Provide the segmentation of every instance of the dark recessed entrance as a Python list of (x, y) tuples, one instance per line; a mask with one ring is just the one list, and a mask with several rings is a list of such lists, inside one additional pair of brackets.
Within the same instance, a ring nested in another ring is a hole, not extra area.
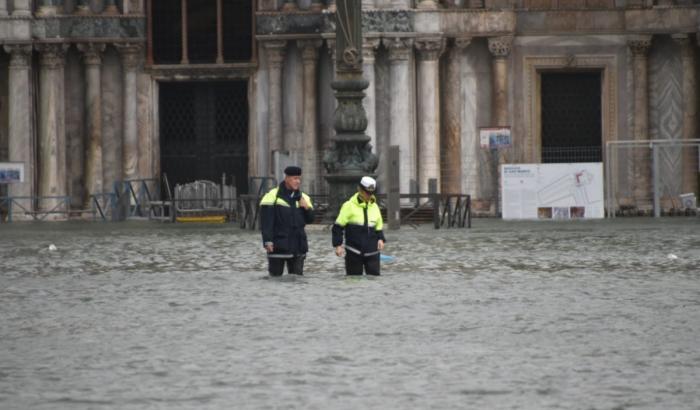
[(541, 77), (541, 111), (542, 131), (541, 135), (542, 157), (542, 163), (573, 162), (602, 162), (601, 79), (601, 72), (558, 72), (554, 73), (542, 72)]
[(220, 183), (225, 172), (228, 183), (234, 178), (238, 193), (247, 193), (248, 163), (248, 114), (247, 81), (227, 81), (225, 82), (177, 82), (160, 84), (159, 109), (161, 156), (161, 164), (162, 172), (167, 174), (171, 186), (203, 179)]

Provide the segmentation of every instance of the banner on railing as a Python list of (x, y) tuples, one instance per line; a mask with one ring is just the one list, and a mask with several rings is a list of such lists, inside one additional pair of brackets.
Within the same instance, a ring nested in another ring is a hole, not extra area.
[(501, 166), (502, 184), (502, 213), (504, 219), (557, 219), (604, 218), (603, 173), (602, 163), (558, 163), (556, 164), (507, 164)]
[(13, 184), (20, 183), (24, 182), (24, 163), (14, 162), (0, 162), (0, 184)]

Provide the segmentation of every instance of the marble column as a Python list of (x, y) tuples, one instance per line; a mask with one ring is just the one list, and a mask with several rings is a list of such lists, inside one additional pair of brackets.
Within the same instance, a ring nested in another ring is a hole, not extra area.
[(368, 87), (365, 91), (365, 97), (363, 100), (363, 106), (365, 110), (367, 118), (367, 127), (365, 132), (370, 138), (370, 143), (373, 149), (373, 152), (377, 153), (377, 135), (376, 112), (376, 91), (375, 68), (375, 54), (380, 44), (380, 38), (365, 38), (363, 41), (363, 76), (369, 83)]
[(441, 148), (442, 153), (441, 192), (446, 193), (462, 193), (462, 176), (461, 171), (462, 167), (461, 122), (462, 107), (461, 84), (461, 58), (465, 49), (471, 42), (471, 37), (453, 38), (446, 60), (445, 71), (444, 104), (443, 108), (445, 117), (443, 123), (445, 129), (443, 130)]
[(319, 57), (319, 49), (322, 44), (322, 40), (304, 40), (298, 41), (298, 47), (302, 50), (303, 72), (303, 139), (302, 144), (303, 152), (302, 167), (304, 174), (304, 179), (307, 189), (313, 193), (318, 192), (320, 186), (322, 182), (319, 170), (320, 163), (319, 158), (317, 123), (317, 109), (316, 104), (317, 96), (316, 69)]
[(435, 178), (438, 182), (438, 189), (440, 189), (440, 164), (441, 160), (440, 143), (440, 128), (439, 59), (445, 47), (445, 40), (441, 38), (421, 38), (415, 40), (417, 55), (417, 91), (416, 100), (418, 104), (417, 115), (418, 177), (419, 193), (429, 193), (429, 180)]
[(492, 37), (488, 38), (488, 47), (493, 57), (492, 64), (492, 107), (491, 126), (509, 126), (508, 111), (508, 57), (511, 51), (513, 36), (502, 36), (500, 37)]
[(30, 0), (14, 0), (14, 7), (12, 15), (15, 16), (31, 16), (31, 11)]
[(282, 73), (284, 61), (286, 44), (285, 40), (263, 41), (263, 46), (265, 50), (267, 58), (268, 78), (268, 96), (269, 106), (268, 127), (269, 169), (270, 175), (275, 175), (276, 171), (273, 168), (272, 156), (275, 151), (279, 151), (283, 149), (282, 108)]
[(7, 16), (7, 5), (6, 0), (0, 0), (0, 16)]
[(390, 70), (390, 125), (389, 146), (398, 145), (400, 149), (399, 159), (400, 163), (400, 193), (411, 193), (417, 179), (416, 170), (416, 140), (413, 132), (412, 101), (410, 94), (410, 89), (413, 79), (409, 78), (411, 71), (410, 66), (413, 47), (413, 39), (408, 38), (388, 37), (381, 40), (389, 52)]
[[(687, 34), (672, 35), (674, 41), (678, 42), (681, 48), (681, 55), (683, 71), (683, 80), (682, 84), (683, 94), (683, 131), (682, 138), (686, 140), (697, 138), (697, 100), (698, 96), (697, 87), (695, 46), (691, 41), (691, 37)], [(685, 147), (682, 151), (682, 193), (697, 192), (698, 186), (698, 147)]]
[[(9, 196), (23, 196), (27, 197), (35, 195), (35, 174), (36, 170), (35, 155), (36, 146), (33, 138), (32, 121), (32, 98), (30, 92), (30, 77), (32, 57), (32, 45), (5, 45), (3, 49), (10, 54), (9, 70), (8, 115), (9, 120), (8, 129), (8, 139), (9, 161), (24, 163), (24, 183), (9, 185), (8, 192)], [(30, 199), (17, 200), (23, 209), (29, 211), (34, 211), (34, 204)], [(15, 205), (15, 219), (27, 219), (25, 215), (20, 213), (23, 210)]]
[[(648, 52), (651, 46), (652, 35), (635, 35), (628, 38), (628, 45), (632, 53), (633, 85), (633, 139), (639, 141), (649, 139), (648, 132), (649, 113), (648, 98)], [(633, 189), (633, 195), (636, 205), (643, 210), (650, 208), (652, 195), (651, 190), (650, 150), (646, 148), (635, 148), (633, 155), (632, 183)]]
[(86, 92), (86, 132), (85, 155), (85, 194), (84, 203), (87, 210), (91, 205), (90, 195), (104, 192), (103, 177), (102, 132), (102, 113), (101, 74), (102, 54), (106, 47), (104, 43), (82, 43), (77, 46), (79, 51), (83, 53), (85, 68)]
[[(65, 142), (62, 87), (65, 58), (66, 44), (38, 44), (36, 47), (40, 54), (39, 97), (38, 157), (39, 176), (38, 181), (38, 193), (39, 197), (58, 196), (65, 196), (67, 192), (67, 187), (65, 163)], [(39, 202), (39, 208), (43, 210), (50, 210), (58, 205), (60, 200), (43, 198)], [(54, 214), (48, 216), (47, 219), (64, 219), (61, 215)]]
[[(508, 59), (511, 51), (513, 38), (512, 36), (501, 36), (497, 37), (488, 37), (488, 44), (489, 50), (492, 56), (492, 91), (491, 126), (495, 127), (500, 126), (510, 126), (510, 122), (508, 116)], [(495, 167), (493, 199), (494, 212), (497, 216), (500, 211), (500, 188), (500, 165), (505, 162), (505, 149), (498, 149), (498, 158), (492, 158), (492, 161), (496, 161)]]
[(140, 175), (138, 167), (139, 159), (138, 141), (137, 96), (137, 88), (136, 84), (137, 76), (137, 69), (140, 65), (143, 54), (143, 48), (142, 44), (127, 43), (125, 44), (115, 44), (121, 56), (124, 80), (123, 101), (123, 135), (122, 166), (123, 178), (126, 180), (138, 179)]

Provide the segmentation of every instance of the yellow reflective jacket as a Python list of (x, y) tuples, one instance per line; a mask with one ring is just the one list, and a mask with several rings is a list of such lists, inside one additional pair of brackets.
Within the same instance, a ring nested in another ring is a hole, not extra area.
[[(274, 188), (264, 195), (260, 202), (261, 210), (261, 228), (263, 244), (270, 243), (274, 245), (274, 254), (304, 255), (308, 250), (307, 236), (304, 230), (305, 225), (312, 222), (314, 217), (313, 207), (311, 199), (308, 195), (300, 191), (293, 191), (287, 190), (283, 181), (278, 187)], [(302, 197), (309, 205), (309, 209), (300, 208), (298, 202)]]
[(358, 254), (369, 256), (378, 252), (378, 240), (385, 240), (383, 232), (383, 221), (379, 207), (376, 202), (376, 198), (372, 195), (368, 202), (363, 201), (359, 193), (356, 193), (348, 200), (343, 204), (337, 217), (332, 229), (332, 244), (335, 248), (343, 243), (343, 233), (345, 238), (345, 250)]

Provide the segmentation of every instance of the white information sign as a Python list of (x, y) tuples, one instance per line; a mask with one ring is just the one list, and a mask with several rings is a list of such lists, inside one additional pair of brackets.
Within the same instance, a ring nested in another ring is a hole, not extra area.
[(0, 184), (12, 184), (24, 182), (24, 164), (17, 162), (0, 162)]
[(556, 164), (507, 164), (501, 166), (502, 184), (502, 213), (504, 219), (559, 219), (604, 218), (603, 173), (602, 163), (558, 163)]

